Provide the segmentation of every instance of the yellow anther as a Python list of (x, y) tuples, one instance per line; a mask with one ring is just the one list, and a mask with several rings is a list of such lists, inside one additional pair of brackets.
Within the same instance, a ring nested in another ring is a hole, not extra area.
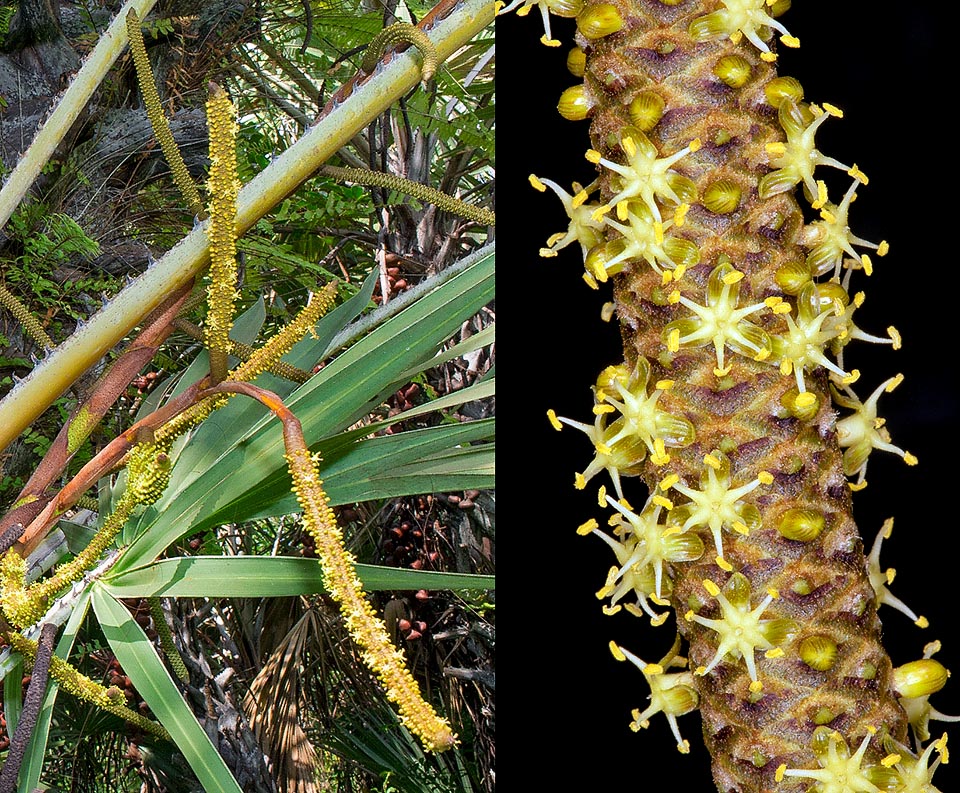
[(768, 485), (772, 484), (774, 480), (772, 474), (766, 471), (760, 471), (757, 476), (757, 479), (762, 483), (760, 484)]
[(660, 664), (652, 663), (648, 663), (642, 670), (645, 675), (651, 675), (649, 676), (664, 674), (664, 669)]
[(674, 289), (668, 297), (668, 302), (671, 304), (676, 304), (680, 302), (681, 297), (681, 293), (679, 289)]
[(898, 373), (895, 377), (891, 379), (885, 390), (887, 393), (891, 392), (901, 384), (904, 379), (904, 375), (902, 373)]
[(854, 306), (858, 308), (862, 306), (865, 300), (865, 293), (862, 291), (856, 293), (853, 299)]
[(849, 374), (841, 379), (841, 383), (849, 385), (855, 382), (859, 379), (860, 375), (860, 371), (857, 369), (853, 369)]
[(782, 647), (778, 647), (772, 649), (765, 652), (765, 657), (769, 659), (773, 659), (785, 656), (785, 652)]
[(724, 377), (729, 374), (732, 369), (732, 364), (724, 368), (715, 367), (712, 372), (718, 377)]
[(602, 154), (597, 151), (592, 149), (588, 149), (585, 154), (586, 159), (593, 164), (599, 164), (602, 158)]
[[(607, 616), (611, 616), (619, 613), (622, 609), (620, 604), (613, 606), (603, 606), (602, 609), (603, 614)], [(602, 599), (608, 596), (612, 590), (610, 587), (610, 591), (602, 590), (604, 594), (597, 593), (598, 599)]]
[(923, 629), (929, 627), (929, 622), (926, 617), (920, 615), (914, 624)]
[(763, 361), (767, 359), (770, 355), (772, 351), (769, 349), (765, 348), (753, 356), (753, 360), (758, 361)]
[(666, 391), (672, 389), (675, 383), (675, 381), (671, 379), (661, 379), (656, 382), (655, 387), (658, 390)]
[(598, 528), (598, 524), (594, 517), (577, 527), (577, 535), (586, 536), (588, 535)]
[(682, 278), (685, 273), (687, 268), (686, 265), (680, 264), (675, 268), (674, 273), (674, 280), (678, 281)]
[(778, 589), (771, 587), (766, 590), (771, 597), (775, 599), (779, 599), (780, 595)]
[(813, 204), (813, 209), (819, 209), (827, 202), (828, 198), (827, 190), (825, 182), (822, 180), (817, 180), (817, 197)]
[(553, 428), (558, 431), (562, 430), (562, 425), (559, 421), (554, 410), (550, 408), (547, 412), (547, 416), (550, 423)]
[(765, 305), (770, 308), (774, 308), (784, 302), (782, 297), (778, 296), (771, 296), (764, 300)]
[(616, 205), (616, 212), (618, 220), (622, 222), (626, 221), (628, 219), (629, 213), (628, 203), (625, 201), (619, 201)]
[(733, 572), (733, 566), (726, 560), (719, 555), (715, 557), (715, 563), (722, 569), (728, 572)]
[(577, 208), (584, 204), (589, 197), (587, 191), (583, 190), (579, 190), (573, 197), (571, 200), (571, 205), (573, 208)]
[[(553, 246), (567, 235), (563, 232), (557, 232), (549, 237), (546, 242), (546, 246)], [(543, 255), (542, 250), (540, 255)]]
[(611, 640), (608, 645), (612, 655), (618, 661), (626, 661), (626, 656), (615, 642)]
[(872, 261), (867, 254), (862, 254), (860, 258), (861, 264), (866, 275), (870, 277), (873, 273)]
[[(655, 242), (659, 245), (663, 243), (664, 237), (664, 232), (662, 223), (659, 221), (654, 221), (654, 232)], [(677, 225), (683, 225), (678, 223)]]
[[(650, 618), (650, 623), (652, 627), (657, 627), (665, 623), (670, 616), (670, 612), (665, 612), (657, 616)], [(670, 605), (668, 603), (660, 605)], [(656, 601), (651, 595), (651, 599), (653, 599)]]
[(637, 152), (637, 148), (635, 143), (629, 135), (625, 135), (621, 141), (621, 145), (625, 152), (631, 159), (634, 158)]
[(592, 411), (594, 415), (601, 415), (610, 413), (615, 411), (615, 409), (612, 405), (606, 404), (598, 404), (593, 406)]
[(785, 772), (787, 769), (787, 764), (782, 764), (776, 769), (775, 776), (775, 781), (779, 783), (783, 781)]
[(703, 462), (711, 467), (716, 470), (720, 469), (722, 465), (721, 460), (711, 454), (708, 454), (703, 457)]
[(790, 374), (793, 370), (792, 361), (787, 358), (780, 363), (779, 368), (780, 373), (785, 376)]
[(792, 308), (789, 303), (784, 302), (773, 308), (774, 314), (780, 315), (784, 314), (791, 313)]
[(670, 333), (668, 337), (668, 351), (674, 353), (679, 350), (680, 330), (675, 327)]
[(684, 619), (687, 621), (692, 621), (694, 616), (694, 612), (692, 610), (688, 610), (684, 615)]
[(606, 499), (606, 487), (601, 485), (598, 491), (598, 503), (601, 508), (605, 508), (607, 506)]
[(543, 44), (550, 47), (557, 47), (561, 46), (561, 41), (557, 39), (550, 39), (545, 34), (541, 36), (540, 41)]
[(719, 588), (712, 580), (708, 579), (704, 579), (702, 583), (704, 587), (708, 592), (711, 596), (716, 597), (720, 592)]
[(885, 256), (889, 251), (889, 245), (886, 240), (882, 240), (878, 246), (877, 251), (877, 255), (881, 257)]
[(662, 286), (668, 285), (673, 279), (673, 275), (672, 271), (668, 270), (664, 270), (662, 273)]
[(860, 491), (866, 488), (867, 484), (866, 480), (859, 483), (849, 482), (848, 485), (851, 491), (856, 492)]
[(669, 510), (673, 510), (673, 502), (668, 499), (664, 497), (659, 495), (652, 496), (652, 502)]
[(731, 528), (738, 533), (745, 536), (749, 534), (749, 528), (741, 521), (735, 521), (731, 523)]
[(782, 35), (780, 41), (786, 46), (792, 48), (800, 48), (800, 43), (799, 39), (793, 36), (787, 35)]
[(593, 276), (588, 273), (584, 272), (581, 277), (582, 277), (587, 286), (594, 290), (600, 289), (596, 280)]
[(830, 115), (837, 118), (843, 118), (843, 113), (840, 109), (833, 105), (829, 103), (823, 103), (823, 109)]
[[(690, 208), (689, 203), (681, 203), (677, 208), (674, 214), (674, 222), (677, 227), (682, 227), (684, 224), (686, 216)], [(657, 242), (662, 242), (662, 230), (661, 233), (661, 239)]]
[(763, 690), (763, 685), (761, 681), (757, 680), (751, 682), (749, 686), (749, 690), (754, 693), (757, 693)]
[(917, 457), (912, 454), (906, 451), (904, 455), (904, 460), (908, 466), (913, 466), (917, 465), (918, 461)]
[(698, 676), (703, 676), (707, 674), (707, 670), (705, 666), (702, 665), (697, 667), (697, 669), (693, 673)]
[(679, 481), (679, 477), (676, 473), (672, 473), (662, 479), (659, 484), (659, 488), (664, 491), (668, 490), (671, 487)]
[(582, 473), (575, 473), (575, 481), (574, 485), (576, 489), (581, 490), (585, 489), (586, 483), (586, 479)]
[(901, 762), (902, 758), (900, 754), (894, 754), (890, 754), (883, 758), (880, 762), (885, 768), (890, 768), (897, 764)]
[(817, 400), (816, 395), (811, 392), (806, 392), (798, 394), (794, 401), (796, 406), (800, 408), (808, 407), (814, 404)]
[[(776, 62), (777, 58), (776, 53), (770, 52), (760, 52), (760, 59), (765, 62), (770, 63)], [(732, 34), (729, 39), (733, 40), (734, 36)], [(739, 33), (739, 31), (736, 32)]]
[(610, 301), (603, 303), (600, 314), (602, 322), (610, 322), (612, 319), (615, 312), (615, 304)]
[(610, 211), (611, 207), (609, 206), (599, 206), (591, 215), (591, 219), (598, 222), (602, 221), (603, 217)]
[(768, 154), (779, 157), (786, 153), (786, 145), (782, 142), (770, 142), (766, 144), (765, 149)]
[(862, 184), (867, 185), (869, 181), (865, 173), (862, 172), (855, 163), (854, 163), (847, 173), (854, 178), (861, 182)]
[(661, 534), (661, 538), (668, 538), (668, 537), (683, 533), (683, 528), (680, 526), (671, 526), (664, 530)]
[(528, 180), (532, 187), (540, 192), (545, 192), (547, 188), (539, 178), (535, 174), (531, 174), (528, 176)]
[(604, 455), (610, 455), (611, 451), (610, 447), (606, 444), (601, 442), (596, 444), (595, 445), (596, 450), (599, 454)]
[(655, 593), (651, 593), (649, 596), (652, 601), (657, 605), (664, 606), (670, 606), (671, 604), (669, 600), (658, 598)]
[(822, 219), (831, 224), (836, 224), (836, 216), (830, 211), (825, 209), (821, 209), (820, 214)]

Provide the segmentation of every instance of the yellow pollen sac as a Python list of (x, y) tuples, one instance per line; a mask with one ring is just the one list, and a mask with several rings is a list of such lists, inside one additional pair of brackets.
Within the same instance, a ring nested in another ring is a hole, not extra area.
[(536, 175), (532, 174), (528, 175), (528, 180), (532, 187), (533, 187), (540, 192), (545, 192), (547, 189), (546, 185), (543, 184)]
[(608, 645), (612, 655), (618, 661), (626, 661), (627, 659), (623, 652), (620, 648), (615, 642), (611, 640)]
[(554, 410), (550, 408), (547, 412), (547, 416), (550, 423), (553, 428), (558, 431), (562, 430), (562, 425), (559, 421)]
[(593, 530), (598, 528), (598, 524), (595, 519), (591, 518), (577, 528), (577, 535), (586, 536), (593, 532)]
[(733, 566), (721, 556), (715, 556), (715, 562), (719, 567), (727, 572), (733, 572)]
[(709, 579), (704, 579), (702, 583), (704, 587), (708, 592), (711, 596), (715, 597), (719, 594), (720, 590), (718, 586), (714, 582)]

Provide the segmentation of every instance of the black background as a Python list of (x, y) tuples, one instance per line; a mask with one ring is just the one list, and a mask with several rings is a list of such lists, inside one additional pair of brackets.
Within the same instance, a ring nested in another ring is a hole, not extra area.
[[(645, 707), (648, 689), (636, 668), (613, 660), (606, 646), (612, 638), (650, 662), (658, 660), (672, 642), (672, 621), (658, 630), (629, 615), (603, 616), (595, 595), (613, 558), (607, 547), (594, 537), (578, 537), (575, 527), (598, 514), (593, 489), (574, 491), (572, 475), (591, 459), (590, 443), (576, 430), (552, 431), (545, 410), (589, 422), (590, 384), (604, 366), (622, 359), (617, 327), (598, 318), (609, 291), (592, 292), (582, 283), (579, 247), (573, 244), (556, 259), (539, 259), (537, 251), (551, 233), (566, 229), (565, 215), (552, 193), (538, 194), (526, 183), (529, 172), (553, 179), (569, 190), (571, 181), (590, 182), (594, 169), (582, 156), (588, 144), (588, 122), (565, 122), (555, 111), (560, 92), (577, 81), (563, 67), (574, 29), (570, 21), (553, 19), (554, 33), (565, 45), (554, 50), (541, 46), (538, 8), (524, 19), (510, 14), (498, 20), (500, 185), (500, 309), (510, 379), (501, 441), (509, 511), (501, 513), (506, 565), (500, 579), (510, 641), (510, 696), (501, 712), (508, 753), (525, 757), (537, 790), (569, 789), (573, 774), (587, 773), (593, 789), (639, 789), (661, 776), (682, 790), (713, 790), (696, 714), (680, 718), (681, 731), (694, 747), (690, 756), (680, 756), (662, 714), (638, 735), (628, 729), (631, 708)], [(895, 443), (917, 454), (921, 464), (911, 469), (894, 455), (873, 452), (866, 491), (854, 494), (855, 513), (868, 550), (884, 518), (897, 520), (880, 562), (899, 571), (891, 591), (931, 621), (925, 632), (890, 607), (881, 608), (886, 643), (896, 665), (921, 657), (924, 643), (939, 638), (945, 647), (937, 657), (949, 668), (960, 669), (956, 536), (960, 529), (960, 450), (957, 443), (960, 400), (954, 375), (960, 338), (960, 303), (954, 209), (957, 199), (956, 125), (947, 116), (956, 112), (956, 67), (949, 62), (959, 47), (947, 34), (958, 22), (947, 4), (916, 4), (883, 14), (884, 5), (803, 0), (779, 19), (802, 42), (799, 51), (780, 50), (780, 73), (800, 78), (809, 101), (833, 103), (845, 112), (843, 120), (829, 119), (816, 136), (819, 150), (844, 162), (856, 162), (870, 178), (851, 213), (852, 230), (864, 239), (890, 241), (890, 255), (875, 261), (874, 277), (853, 282), (868, 298), (855, 317), (861, 328), (882, 336), (889, 323), (897, 326), (905, 339), (901, 351), (854, 341), (846, 350), (846, 365), (863, 371), (857, 391), (864, 398), (886, 378), (903, 371), (906, 381), (879, 403)], [(960, 713), (960, 676), (931, 700), (944, 713)], [(959, 761), (939, 769), (933, 781), (943, 793), (957, 789)], [(950, 732), (960, 748), (960, 730), (934, 721), (932, 733)], [(837, 196), (848, 184), (845, 176), (830, 192)]]

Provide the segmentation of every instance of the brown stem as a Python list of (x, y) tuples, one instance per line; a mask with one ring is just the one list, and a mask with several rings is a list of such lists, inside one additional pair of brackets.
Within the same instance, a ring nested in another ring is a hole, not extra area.
[(16, 731), (11, 741), (6, 761), (0, 774), (0, 793), (14, 793), (26, 749), (38, 719), (46, 690), (57, 627), (51, 623), (45, 623), (42, 628), (31, 676), (30, 684), (27, 690)]

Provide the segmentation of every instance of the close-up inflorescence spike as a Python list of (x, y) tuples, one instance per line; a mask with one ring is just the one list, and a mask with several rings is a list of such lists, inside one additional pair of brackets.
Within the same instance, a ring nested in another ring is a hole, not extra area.
[[(563, 562), (566, 629), (586, 687), (564, 703), (573, 720), (590, 725), (591, 769), (603, 754), (615, 765), (626, 751), (651, 778), (691, 779), (678, 789), (707, 790), (709, 774), (720, 793), (949, 790), (946, 742), (928, 722), (953, 718), (926, 701), (948, 695), (951, 661), (922, 649), (934, 638), (950, 643), (949, 602), (945, 562), (928, 553), (948, 532), (919, 501), (929, 490), (917, 470), (940, 462), (923, 447), (937, 415), (903, 423), (907, 387), (933, 388), (901, 347), (932, 360), (929, 338), (950, 324), (918, 296), (926, 289), (909, 273), (917, 246), (909, 221), (890, 229), (869, 220), (870, 198), (892, 167), (872, 140), (864, 148), (838, 145), (835, 131), (869, 110), (838, 76), (817, 42), (817, 10), (766, 0), (587, 0), (573, 25), (553, 19), (552, 35), (563, 43), (558, 57), (544, 50), (540, 72), (559, 67), (556, 84), (579, 77), (575, 103), (566, 92), (549, 120), (548, 150), (530, 158), (528, 196), (553, 192), (542, 200), (545, 235), (528, 230), (525, 257), (551, 281), (545, 314), (562, 368), (539, 403), (549, 408), (541, 437), (560, 457), (549, 465), (552, 502), (548, 524), (555, 534), (596, 534), (602, 541)], [(618, 732), (612, 698), (624, 709), (645, 683), (620, 671), (632, 665), (646, 678), (651, 706), (638, 709), (637, 728), (661, 711), (668, 716), (668, 734), (625, 737)], [(898, 532), (882, 555), (902, 554), (912, 589), (880, 564), (880, 537), (869, 555), (878, 513), (898, 513)], [(595, 654), (588, 607), (595, 608), (614, 659), (631, 661), (614, 671)], [(685, 772), (658, 754), (667, 741), (711, 769)], [(649, 662), (675, 625), (680, 644), (668, 656), (671, 674)], [(704, 742), (679, 733), (676, 717), (697, 710)], [(786, 73), (807, 54), (821, 79)], [(508, 47), (523, 39), (522, 26), (504, 18)], [(940, 443), (948, 444), (950, 412), (940, 408)], [(891, 192), (902, 195), (907, 175), (897, 172)], [(586, 166), (576, 156), (588, 134)], [(592, 587), (593, 603), (573, 603)], [(878, 503), (859, 513), (871, 493)], [(881, 616), (898, 624), (884, 631)]]

